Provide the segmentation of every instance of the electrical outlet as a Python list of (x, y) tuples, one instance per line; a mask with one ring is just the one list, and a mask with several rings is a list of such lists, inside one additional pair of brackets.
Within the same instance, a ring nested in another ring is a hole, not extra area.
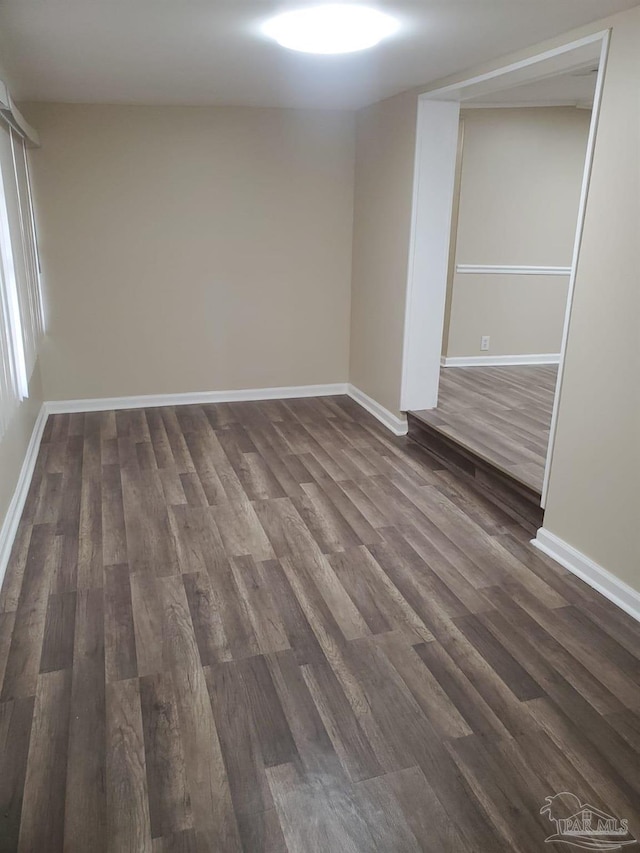
[(488, 351), (490, 348), (490, 336), (486, 335), (481, 337), (481, 341), (480, 350), (483, 351)]

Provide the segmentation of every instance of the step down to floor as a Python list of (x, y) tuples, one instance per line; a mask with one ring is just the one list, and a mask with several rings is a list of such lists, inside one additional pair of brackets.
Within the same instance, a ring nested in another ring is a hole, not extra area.
[(536, 528), (542, 526), (544, 511), (540, 505), (541, 493), (531, 486), (521, 481), (471, 448), (460, 443), (430, 423), (426, 422), (414, 413), (408, 411), (408, 437), (418, 444), (453, 471), (473, 481), (473, 485), (494, 503), (519, 521), (524, 521)]

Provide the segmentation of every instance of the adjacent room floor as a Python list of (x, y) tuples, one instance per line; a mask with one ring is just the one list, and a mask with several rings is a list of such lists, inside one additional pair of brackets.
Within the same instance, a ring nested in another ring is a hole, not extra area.
[[(49, 421), (0, 601), (0, 740), (0, 848), (9, 851), (150, 851), (381, 853), (540, 853), (557, 827), (540, 808), (561, 791), (619, 818), (640, 838), (640, 626), (600, 595), (530, 547), (526, 532), (406, 439), (395, 439), (347, 398), (327, 398), (53, 416)], [(480, 395), (467, 385), (468, 402)]]
[(496, 367), (447, 367), (441, 369), (437, 409), (417, 411), (413, 414), (471, 450), (487, 461), (539, 492), (542, 488), (557, 373), (557, 366), (553, 365)]

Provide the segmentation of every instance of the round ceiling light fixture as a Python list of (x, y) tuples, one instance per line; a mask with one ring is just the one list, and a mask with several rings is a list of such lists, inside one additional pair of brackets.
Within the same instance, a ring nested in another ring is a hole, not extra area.
[(394, 18), (381, 12), (364, 6), (344, 4), (330, 4), (301, 9), (284, 13), (273, 18), (264, 25), (263, 32), (283, 47), (303, 52), (321, 54), (339, 54), (360, 51), (377, 45), (381, 40), (397, 31), (399, 24)]

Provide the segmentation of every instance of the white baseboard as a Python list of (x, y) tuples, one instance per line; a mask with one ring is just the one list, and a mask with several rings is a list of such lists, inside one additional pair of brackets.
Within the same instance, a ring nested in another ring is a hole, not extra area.
[(399, 417), (395, 415), (372, 398), (353, 385), (349, 385), (347, 392), (351, 398), (371, 414), (393, 433), (399, 436), (406, 435), (408, 428), (406, 417)]
[(43, 405), (47, 414), (59, 414), (116, 410), (197, 404), (285, 399), (343, 395), (348, 395), (375, 417), (392, 432), (397, 435), (404, 435), (407, 431), (406, 419), (398, 418), (363, 392), (348, 383), (337, 383), (320, 385), (273, 387), (269, 388), (169, 394), (49, 401)]
[(532, 545), (559, 563), (599, 592), (635, 619), (640, 621), (640, 592), (631, 587), (623, 581), (579, 551), (549, 531), (541, 527), (537, 532), (536, 538), (532, 540)]
[(196, 392), (71, 400), (48, 401), (45, 405), (48, 414), (103, 411), (197, 404), (252, 401), (343, 395), (348, 393), (348, 383), (298, 386), (291, 386), (206, 392)]
[(560, 360), (560, 353), (545, 353), (543, 354), (507, 355), (489, 356), (449, 357), (443, 357), (441, 361), (443, 367), (486, 366), (533, 365), (548, 364), (559, 364)]
[(15, 490), (0, 530), (0, 587), (4, 578), (11, 551), (31, 482), (37, 458), (41, 440), (48, 414), (45, 406), (43, 404), (37, 416), (19, 475)]

